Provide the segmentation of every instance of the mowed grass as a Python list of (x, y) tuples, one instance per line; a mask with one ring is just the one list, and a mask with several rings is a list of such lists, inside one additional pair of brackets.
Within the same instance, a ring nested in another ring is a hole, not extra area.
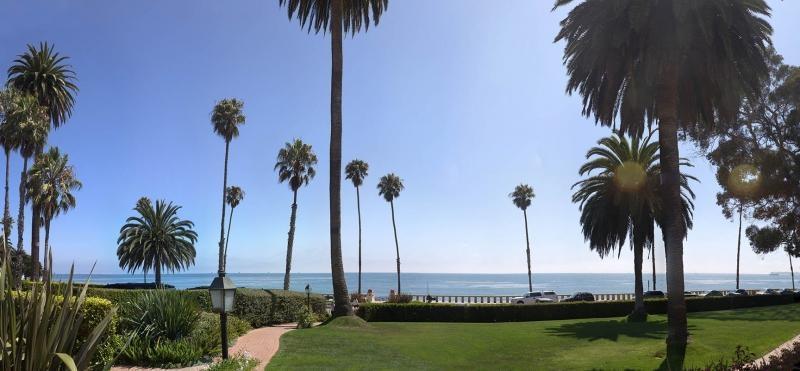
[[(282, 337), (279, 351), (266, 369), (538, 369), (566, 370), (585, 369), (657, 369), (665, 367), (662, 363), (665, 355), (666, 316), (651, 315), (646, 323), (628, 323), (622, 318), (614, 318), (504, 323), (368, 323), (352, 318), (337, 319), (324, 326), (289, 332)], [(780, 306), (689, 314), (691, 338), (686, 354), (685, 367), (699, 367), (723, 357), (729, 360), (738, 344), (745, 346), (759, 357), (800, 333), (800, 303)]]

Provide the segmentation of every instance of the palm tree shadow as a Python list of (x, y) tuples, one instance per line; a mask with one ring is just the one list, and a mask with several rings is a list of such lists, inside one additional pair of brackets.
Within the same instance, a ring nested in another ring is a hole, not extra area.
[(719, 320), (723, 321), (727, 320), (740, 321), (800, 321), (800, 307), (793, 305), (787, 305), (785, 306), (774, 306), (759, 308), (746, 308), (722, 311), (715, 311), (696, 313), (691, 314), (693, 318), (698, 318)]
[(609, 320), (605, 321), (597, 321), (573, 323), (564, 324), (557, 327), (545, 328), (546, 333), (558, 336), (566, 336), (593, 341), (602, 339), (614, 341), (618, 341), (619, 337), (623, 336), (635, 338), (656, 339), (664, 339), (667, 332), (667, 324), (664, 320), (641, 322), (628, 322), (625, 320)]

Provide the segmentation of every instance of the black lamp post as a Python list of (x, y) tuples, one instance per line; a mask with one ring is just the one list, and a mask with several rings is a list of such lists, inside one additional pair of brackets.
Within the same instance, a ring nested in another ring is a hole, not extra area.
[(305, 290), (307, 297), (307, 306), (310, 312), (311, 309), (310, 304), (310, 297), (311, 289), (310, 284), (307, 284), (305, 288)]
[(232, 280), (226, 277), (224, 273), (220, 273), (220, 275), (214, 279), (209, 287), (209, 291), (212, 303), (212, 309), (220, 314), (221, 347), (223, 359), (228, 359), (228, 344), (227, 321), (227, 312), (233, 311), (235, 292), (236, 288)]

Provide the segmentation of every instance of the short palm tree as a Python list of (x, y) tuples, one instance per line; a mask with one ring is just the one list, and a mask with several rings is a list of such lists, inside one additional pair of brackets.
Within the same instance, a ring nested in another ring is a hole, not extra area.
[(358, 287), (357, 294), (360, 296), (362, 292), (362, 260), (361, 256), (362, 252), (362, 233), (360, 205), (360, 195), (359, 188), (368, 174), (369, 166), (365, 161), (355, 159), (346, 165), (345, 170), (346, 178), (351, 180), (356, 190), (357, 198), (358, 228)]
[(227, 186), (228, 164), (230, 142), (239, 135), (239, 126), (245, 123), (245, 117), (242, 111), (243, 107), (243, 102), (236, 99), (223, 99), (216, 104), (211, 115), (211, 121), (213, 126), (214, 132), (225, 140), (225, 152), (224, 163), (222, 204), (221, 221), (221, 230), (219, 244), (219, 257), (218, 270), (219, 274), (224, 274), (225, 270), (225, 246), (225, 210), (227, 198)]
[[(619, 134), (600, 139), (599, 146), (591, 148), (586, 155), (588, 161), (580, 168), (579, 175), (589, 177), (573, 185), (578, 188), (573, 196), (573, 202), (579, 203), (581, 212), (580, 221), (585, 239), (602, 258), (618, 250), (621, 254), (621, 248), (629, 238), (634, 255), (635, 289), (635, 304), (629, 319), (640, 321), (647, 319), (643, 296), (642, 270), (644, 249), (654, 246), (654, 225), (661, 220), (662, 204), (659, 192), (661, 175), (657, 142), (650, 142), (650, 136), (642, 140), (634, 137), (631, 141)], [(682, 199), (684, 221), (690, 229), (694, 195), (688, 184), (692, 176), (681, 173)], [(683, 161), (681, 165), (692, 166), (687, 162)]]
[[(681, 186), (678, 129), (682, 126), (691, 133), (719, 120), (732, 122), (744, 94), (757, 94), (762, 79), (768, 75), (766, 57), (772, 29), (764, 17), (769, 16), (769, 7), (764, 0), (584, 0), (574, 7), (561, 23), (561, 29), (554, 41), (565, 40), (564, 59), (568, 74), (567, 93), (577, 91), (583, 98), (583, 113), (606, 126), (618, 124), (621, 132), (639, 137), (649, 124), (656, 124), (659, 132), (660, 158), (663, 181), (664, 225), (667, 262), (668, 319), (668, 353), (679, 356), (684, 352), (688, 335), (683, 272), (683, 240), (686, 234), (681, 217)], [(571, 0), (557, 0), (554, 9), (577, 1)], [(668, 357), (671, 361), (682, 362), (682, 357)], [(683, 363), (674, 363), (673, 367), (681, 367)]]
[(73, 166), (69, 164), (69, 159), (67, 154), (62, 155), (57, 147), (52, 147), (36, 160), (27, 177), (27, 194), (33, 205), (37, 205), (42, 212), (42, 216), (44, 220), (45, 237), (44, 266), (49, 266), (50, 252), (50, 246), (49, 242), (51, 222), (55, 217), (68, 211), (76, 206), (76, 199), (73, 192), (82, 188), (82, 183), (76, 178)]
[(194, 264), (196, 253), (194, 245), (197, 240), (197, 233), (193, 230), (194, 224), (188, 220), (183, 220), (177, 215), (181, 207), (162, 200), (157, 201), (155, 207), (148, 198), (143, 197), (137, 203), (134, 209), (138, 214), (127, 219), (120, 231), (117, 253), (120, 267), (132, 273), (139, 269), (155, 271), (155, 283), (157, 287), (162, 287), (161, 276), (162, 269), (167, 269), (173, 271), (185, 269)]
[(230, 211), (228, 223), (227, 233), (225, 239), (225, 243), (224, 256), (223, 261), (226, 261), (227, 255), (230, 232), (232, 221), (233, 211), (240, 203), (244, 199), (245, 193), (240, 187), (236, 186), (228, 186), (226, 193), (226, 202), (230, 207)]
[[(66, 63), (68, 57), (62, 56), (54, 50), (53, 46), (47, 43), (40, 43), (38, 47), (29, 44), (25, 53), (19, 55), (8, 70), (8, 80), (7, 85), (23, 93), (35, 97), (40, 106), (44, 107), (54, 128), (60, 127), (71, 116), (74, 103), (74, 94), (78, 91), (75, 74), (70, 65)], [(39, 249), (41, 218), (39, 207), (32, 207), (31, 250), (33, 261), (37, 261)], [(39, 276), (38, 265), (34, 264), (30, 267), (30, 277), (37, 280)], [(40, 156), (43, 146), (36, 148), (35, 156)]]
[(395, 216), (393, 202), (400, 194), (404, 187), (402, 179), (398, 176), (392, 173), (390, 173), (381, 177), (377, 186), (380, 196), (383, 196), (386, 201), (390, 203), (392, 220), (396, 250), (397, 283), (397, 295), (401, 295), (400, 261), (399, 246), (395, 221)]
[(527, 214), (527, 209), (531, 204), (532, 200), (535, 196), (533, 188), (526, 184), (521, 184), (516, 186), (513, 192), (509, 194), (509, 196), (516, 207), (520, 208), (523, 212), (525, 226), (526, 246), (527, 263), (528, 271), (529, 291), (533, 291), (532, 284), (531, 261)]
[(314, 177), (316, 173), (314, 166), (317, 164), (317, 158), (311, 146), (303, 142), (299, 139), (295, 139), (292, 143), (286, 143), (284, 148), (279, 151), (274, 169), (278, 171), (279, 183), (288, 182), (289, 186), (293, 193), (293, 202), (291, 206), (291, 212), (287, 246), (286, 263), (284, 281), (284, 290), (289, 290), (290, 284), (290, 278), (297, 206), (297, 198), (298, 190), (303, 186), (308, 184)]
[(331, 113), (330, 166), (329, 196), (330, 208), (330, 226), (332, 281), (335, 305), (332, 313), (334, 317), (344, 315), (354, 315), (349, 299), (342, 260), (341, 241), (341, 195), (342, 129), (342, 94), (343, 50), (342, 35), (349, 32), (354, 35), (362, 29), (366, 31), (371, 23), (377, 25), (383, 13), (388, 6), (388, 0), (279, 0), (279, 6), (286, 6), (289, 18), (297, 18), (302, 28), (306, 28), (309, 32), (313, 29), (317, 33), (330, 31), (331, 41), (331, 97), (330, 101)]

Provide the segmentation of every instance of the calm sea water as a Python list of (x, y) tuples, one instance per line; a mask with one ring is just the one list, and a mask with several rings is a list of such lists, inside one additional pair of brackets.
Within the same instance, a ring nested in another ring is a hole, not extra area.
[[(454, 274), (402, 273), (402, 291), (412, 294), (453, 295), (519, 295), (527, 290), (527, 274)], [(534, 290), (554, 290), (560, 294), (570, 294), (580, 291), (588, 291), (594, 293), (629, 293), (634, 291), (633, 274), (579, 273), (542, 273), (533, 275)], [(685, 285), (687, 290), (735, 289), (735, 274), (685, 274)], [(281, 288), (283, 281), (283, 274), (275, 273), (229, 273), (228, 275), (238, 287), (261, 288)], [(745, 274), (740, 276), (741, 286), (748, 289), (781, 288), (792, 288), (791, 276), (787, 272), (778, 275), (758, 274)], [(310, 284), (313, 292), (324, 293), (332, 293), (330, 273), (294, 273), (292, 277), (291, 289), (302, 292), (306, 284)], [(362, 278), (362, 292), (370, 288), (379, 296), (387, 296), (391, 288), (396, 288), (396, 273), (363, 273)], [(162, 275), (162, 281), (181, 289), (209, 285), (215, 274), (193, 274), (183, 273)], [(98, 284), (132, 282), (144, 282), (144, 275), (112, 274), (97, 274), (91, 276), (91, 282)], [(357, 273), (346, 273), (349, 291), (355, 292), (357, 288)], [(666, 291), (664, 274), (657, 276), (657, 289)], [(652, 284), (650, 275), (645, 275), (645, 288)], [(89, 277), (84, 274), (78, 274), (76, 280), (82, 282)], [(57, 279), (65, 279), (65, 275), (56, 275)], [(147, 281), (152, 282), (154, 277), (148, 276)]]

